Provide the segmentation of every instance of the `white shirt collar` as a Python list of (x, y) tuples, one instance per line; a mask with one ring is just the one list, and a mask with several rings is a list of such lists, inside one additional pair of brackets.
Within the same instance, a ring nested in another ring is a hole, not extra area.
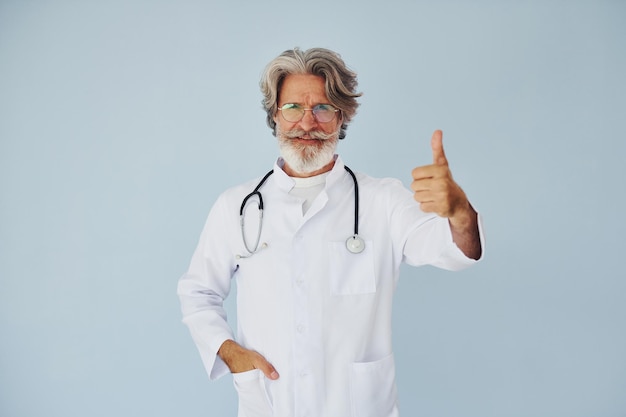
[[(296, 181), (285, 173), (283, 169), (285, 162), (283, 158), (280, 156), (274, 165), (274, 175), (277, 186), (285, 192), (289, 192), (296, 184)], [(332, 169), (327, 173), (326, 182), (327, 187), (339, 180), (345, 173), (344, 164), (340, 156), (336, 154), (334, 157), (335, 163)]]

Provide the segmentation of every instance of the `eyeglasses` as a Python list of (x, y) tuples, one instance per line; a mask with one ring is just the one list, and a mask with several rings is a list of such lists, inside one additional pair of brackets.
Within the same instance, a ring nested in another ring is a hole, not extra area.
[(311, 111), (313, 116), (317, 122), (324, 123), (332, 121), (339, 110), (329, 104), (320, 104), (316, 105), (312, 108), (305, 108), (297, 104), (288, 103), (278, 108), (281, 112), (284, 119), (288, 122), (294, 123), (302, 120), (307, 110)]

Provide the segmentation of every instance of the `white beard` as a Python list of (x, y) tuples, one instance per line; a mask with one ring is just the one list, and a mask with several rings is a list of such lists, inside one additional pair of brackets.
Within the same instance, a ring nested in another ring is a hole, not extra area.
[[(294, 130), (283, 132), (277, 127), (277, 136), (279, 144), (280, 154), (288, 166), (297, 173), (304, 174), (310, 173), (319, 170), (331, 162), (334, 156), (338, 141), (338, 135), (339, 131), (328, 134), (319, 131), (305, 132), (301, 130)], [(291, 139), (300, 137), (307, 134), (311, 137), (310, 144), (303, 145), (294, 143)]]

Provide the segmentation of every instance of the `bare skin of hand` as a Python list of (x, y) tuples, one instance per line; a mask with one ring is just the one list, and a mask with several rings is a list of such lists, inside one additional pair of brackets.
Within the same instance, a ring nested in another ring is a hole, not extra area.
[(269, 379), (275, 380), (279, 378), (279, 375), (273, 366), (260, 354), (252, 350), (246, 349), (232, 340), (226, 340), (221, 346), (217, 353), (220, 358), (226, 363), (232, 373), (239, 373), (249, 371), (255, 369), (259, 369)]
[(448, 218), (455, 244), (463, 251), (465, 255), (473, 259), (480, 258), (482, 250), (480, 243), (477, 215), (462, 189), (453, 179), (443, 147), (443, 135), (441, 130), (437, 130), (432, 134), (431, 145), (433, 156), (433, 164), (415, 168), (412, 172), (413, 181), (411, 187), (414, 192), (414, 199), (420, 203), (422, 211), (435, 213), (441, 217)]

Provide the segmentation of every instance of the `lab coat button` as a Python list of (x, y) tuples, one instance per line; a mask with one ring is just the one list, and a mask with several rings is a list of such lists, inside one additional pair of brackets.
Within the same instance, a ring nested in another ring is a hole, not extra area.
[(303, 325), (299, 325), (297, 326), (297, 330), (299, 333), (303, 333), (305, 330), (305, 326)]

